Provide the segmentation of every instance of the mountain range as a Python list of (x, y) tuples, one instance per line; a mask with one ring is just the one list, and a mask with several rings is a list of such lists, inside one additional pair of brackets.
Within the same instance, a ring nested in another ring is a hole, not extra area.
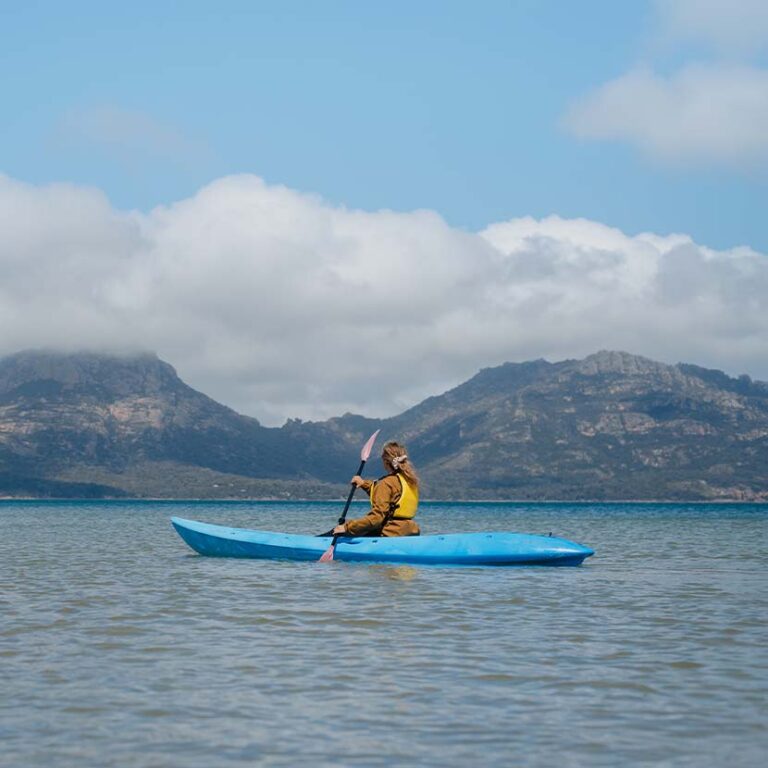
[[(582, 360), (524, 362), (483, 369), (471, 379), (392, 418), (373, 419), (351, 413), (321, 422), (288, 421), (280, 428), (270, 428), (215, 401), (185, 384), (169, 364), (150, 354), (127, 357), (90, 353), (67, 354), (27, 350), (0, 360), (0, 495), (11, 497), (81, 497), (335, 499), (344, 497), (362, 445), (373, 430), (382, 429), (381, 438), (405, 442), (422, 478), (422, 496), (429, 499), (614, 500), (768, 500), (768, 384), (689, 364), (668, 365), (624, 352), (601, 351)], [(370, 475), (380, 471), (378, 459), (369, 463)]]

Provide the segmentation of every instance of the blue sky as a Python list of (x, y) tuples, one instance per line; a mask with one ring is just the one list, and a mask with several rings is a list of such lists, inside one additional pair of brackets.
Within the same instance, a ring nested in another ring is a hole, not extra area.
[(619, 349), (671, 363), (685, 361), (768, 380), (768, 3), (762, 0), (540, 0), (453, 2), (232, 1), (210, 2), (0, 2), (0, 355), (31, 347), (155, 351), (196, 388), (269, 424), (291, 417), (322, 418), (347, 411), (388, 416), (465, 380), (480, 368), (512, 361), (582, 357), (601, 349)]
[[(14, 178), (35, 183), (66, 181), (101, 187), (116, 207), (146, 209), (189, 196), (210, 179), (244, 171), (354, 209), (436, 210), (453, 226), (476, 231), (493, 222), (526, 215), (584, 217), (633, 233), (687, 233), (700, 243), (718, 248), (745, 245), (768, 252), (767, 166), (731, 168), (713, 163), (661, 163), (625, 141), (584, 139), (567, 130), (562, 121), (571, 105), (604, 83), (643, 63), (668, 71), (686, 60), (707, 61), (718, 55), (707, 42), (661, 40), (658, 6), (643, 0), (476, 2), (141, 2), (4, 2), (0, 3), (0, 170)], [(121, 118), (134, 125), (121, 132), (114, 128)], [(764, 63), (764, 52), (758, 45), (751, 59)]]

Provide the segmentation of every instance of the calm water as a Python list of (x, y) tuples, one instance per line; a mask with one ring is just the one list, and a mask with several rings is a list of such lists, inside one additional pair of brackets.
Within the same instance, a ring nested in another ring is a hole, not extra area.
[(10, 766), (214, 767), (219, 766), (616, 766), (620, 765), (763, 766), (766, 753), (768, 510), (757, 506), (612, 505), (433, 505), (421, 507), (420, 520), (428, 532), (494, 529), (552, 533), (593, 546), (598, 553), (581, 568), (424, 568), (207, 559), (189, 551), (168, 524), (170, 514), (247, 527), (316, 533), (332, 526), (341, 505), (69, 503), (10, 503), (0, 503), (0, 764)]

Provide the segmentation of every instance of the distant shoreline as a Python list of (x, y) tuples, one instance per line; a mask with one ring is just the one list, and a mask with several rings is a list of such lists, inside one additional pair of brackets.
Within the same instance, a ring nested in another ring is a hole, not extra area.
[[(0, 496), (0, 504), (4, 502), (43, 503), (72, 503), (158, 504), (247, 504), (343, 504), (344, 499), (318, 499), (242, 498), (233, 497), (225, 498), (148, 498), (144, 497), (102, 498), (61, 498)], [(541, 505), (556, 504), (560, 505), (571, 504), (577, 505), (594, 504), (656, 505), (661, 504), (678, 505), (682, 504), (695, 505), (735, 505), (739, 504), (768, 505), (768, 499), (712, 499), (708, 500), (654, 499), (536, 499), (477, 499), (443, 500), (422, 500), (421, 506), (442, 505), (484, 505), (517, 504)], [(367, 500), (362, 499), (351, 503), (356, 504), (367, 504)]]

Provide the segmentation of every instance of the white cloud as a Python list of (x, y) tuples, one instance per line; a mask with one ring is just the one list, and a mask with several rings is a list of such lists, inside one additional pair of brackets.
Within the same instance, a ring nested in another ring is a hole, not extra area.
[(581, 138), (626, 141), (655, 159), (674, 166), (695, 165), (725, 168), (748, 173), (765, 169), (768, 158), (768, 70), (758, 56), (768, 45), (768, 2), (764, 0), (655, 0), (655, 28), (651, 37), (666, 44), (655, 51), (670, 49), (682, 63), (672, 71), (653, 66), (653, 57), (618, 77), (602, 84), (577, 100), (566, 112), (563, 122), (565, 129)]
[(146, 162), (197, 163), (208, 158), (211, 150), (201, 142), (192, 140), (175, 127), (145, 112), (128, 109), (114, 105), (102, 105), (71, 109), (64, 113), (57, 126), (58, 139), (90, 148), (100, 147), (127, 163)]
[(573, 108), (566, 118), (566, 124), (578, 137), (625, 140), (638, 145), (650, 155), (674, 162), (700, 162), (733, 166), (748, 169), (752, 164), (768, 162), (768, 71), (752, 67), (735, 67), (690, 65), (665, 79), (646, 69), (637, 70), (606, 83)]
[(371, 415), (388, 415), (470, 377), (478, 368), (513, 359), (580, 357), (601, 348), (620, 348), (668, 361), (685, 360), (768, 378), (768, 259), (746, 248), (713, 252), (683, 235), (634, 237), (588, 220), (521, 219), (495, 224), (477, 235), (450, 228), (435, 212), (366, 212), (330, 206), (321, 200), (247, 175), (220, 179), (190, 198), (145, 214), (116, 212), (99, 191), (68, 185), (34, 187), (0, 176), (0, 354), (30, 347), (121, 349), (153, 348), (191, 384), (230, 406), (275, 424), (288, 417), (321, 418), (351, 410)]
[(661, 34), (669, 39), (704, 43), (713, 47), (723, 54), (740, 58), (757, 52), (768, 45), (768, 2), (764, 0), (656, 0), (655, 5), (660, 27)]

